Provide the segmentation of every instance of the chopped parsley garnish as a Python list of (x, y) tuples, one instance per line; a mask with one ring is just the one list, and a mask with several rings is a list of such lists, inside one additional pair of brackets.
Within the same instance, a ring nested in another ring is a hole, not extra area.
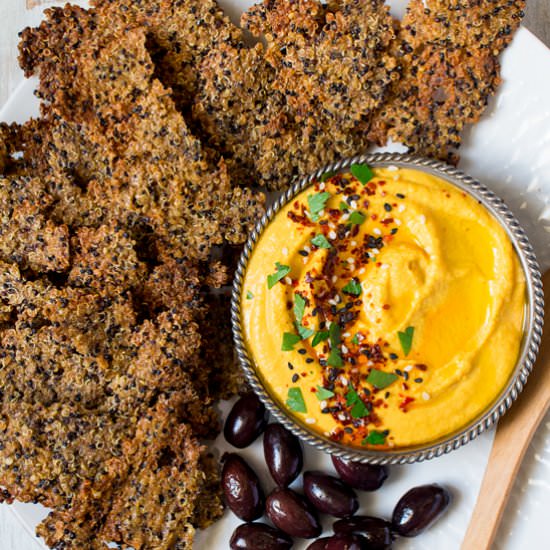
[(311, 239), (311, 243), (317, 247), (320, 248), (330, 249), (332, 246), (325, 236), (322, 234), (318, 234), (313, 238)]
[(348, 210), (349, 210), (349, 206), (346, 202), (342, 201), (339, 205), (339, 210), (344, 211), (344, 212)]
[(253, 293), (251, 291), (247, 291), (246, 298), (248, 300), (252, 300), (254, 297)]
[(346, 404), (352, 407), (351, 412), (352, 418), (362, 418), (368, 416), (370, 413), (366, 406), (357, 393), (353, 388), (350, 388), (346, 395)]
[(301, 339), (306, 339), (312, 336), (315, 334), (315, 330), (307, 328), (302, 325), (297, 325), (297, 329)]
[(338, 368), (343, 367), (343, 360), (341, 354), (341, 352), (339, 348), (332, 348), (328, 357), (327, 362), (329, 366), (336, 367)]
[(372, 445), (382, 445), (386, 443), (387, 432), (371, 431), (369, 434), (362, 442), (363, 445), (369, 444)]
[(370, 181), (374, 176), (372, 169), (368, 165), (364, 164), (353, 164), (350, 170), (353, 176), (364, 185)]
[(267, 280), (269, 289), (273, 288), (276, 284), (290, 273), (291, 269), (289, 266), (280, 264), (279, 261), (275, 263), (276, 268), (276, 272), (272, 274), (268, 275)]
[(306, 413), (307, 409), (303, 396), (302, 392), (300, 388), (290, 388), (288, 391), (288, 397), (286, 403), (289, 409), (295, 412)]
[(285, 332), (283, 335), (281, 350), (284, 351), (292, 351), (295, 345), (301, 341), (301, 336), (291, 333)]
[(359, 225), (363, 224), (366, 218), (366, 216), (360, 212), (358, 211), (354, 211), (350, 216), (349, 220), (351, 224), (358, 225)]
[(325, 182), (337, 174), (337, 172), (330, 171), (323, 174), (320, 179), (321, 182)]
[(360, 344), (359, 343), (358, 334), (359, 333), (355, 334), (351, 341), (351, 343), (355, 344), (356, 345)]
[(343, 360), (341, 354), (340, 346), (341, 340), (341, 330), (337, 322), (333, 322), (329, 329), (329, 335), (331, 346), (331, 350), (327, 361), (329, 366), (336, 367), (343, 367)]
[(405, 356), (409, 354), (412, 347), (412, 343), (414, 334), (414, 327), (408, 326), (404, 332), (399, 331), (398, 334), (399, 340)]
[(328, 340), (329, 336), (329, 332), (327, 331), (320, 331), (315, 334), (315, 336), (311, 343), (312, 347), (316, 346), (323, 341), (324, 341)]
[(309, 195), (307, 199), (312, 221), (318, 221), (319, 217), (319, 213), (324, 209), (326, 203), (331, 196), (329, 192), (324, 192), (313, 195)]
[(355, 296), (359, 296), (361, 293), (362, 289), (361, 285), (357, 279), (353, 278), (350, 282), (343, 287), (342, 291), (345, 293), (350, 294)]
[(302, 322), (306, 304), (306, 301), (300, 294), (296, 293), (295, 295), (294, 308), (294, 313), (297, 321), (300, 325)]
[(372, 369), (366, 381), (371, 384), (378, 389), (384, 389), (392, 384), (396, 379), (397, 381), (398, 376), (392, 373), (387, 373), (376, 369)]
[(334, 392), (327, 389), (321, 386), (317, 386), (317, 389), (316, 396), (319, 401), (322, 401), (335, 396)]

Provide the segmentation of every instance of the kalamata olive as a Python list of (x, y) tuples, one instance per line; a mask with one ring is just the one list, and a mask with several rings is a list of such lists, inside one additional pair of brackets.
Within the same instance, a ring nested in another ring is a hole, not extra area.
[(292, 539), (287, 535), (281, 531), (263, 523), (245, 523), (236, 528), (230, 540), (230, 546), (231, 550), (287, 550), (291, 548), (293, 544)]
[(317, 537), (321, 534), (322, 528), (320, 524), (316, 513), (314, 509), (304, 497), (287, 488), (276, 488), (268, 497), (266, 501), (266, 514), (276, 527), (291, 536), (306, 538), (313, 538)]
[(224, 435), (226, 440), (232, 445), (238, 448), (244, 448), (250, 445), (264, 430), (267, 424), (267, 416), (265, 407), (254, 393), (248, 393), (240, 398), (233, 406), (227, 418), (224, 428)]
[(391, 548), (393, 539), (390, 523), (382, 519), (368, 516), (356, 516), (340, 520), (334, 523), (333, 527), (335, 534), (359, 534), (365, 537), (369, 550), (387, 550)]
[(395, 532), (401, 536), (410, 537), (418, 535), (431, 525), (444, 512), (451, 500), (451, 495), (447, 489), (436, 484), (415, 487), (402, 496), (394, 509), (392, 519), (392, 527)]
[(329, 514), (338, 517), (345, 517), (353, 515), (357, 510), (359, 506), (358, 500), (354, 491), (338, 478), (319, 472), (311, 472), (304, 472), (303, 481), (304, 492), (307, 498), (320, 512)]
[(367, 546), (366, 540), (362, 536), (353, 534), (340, 534), (329, 538), (325, 545), (325, 550), (366, 550), (371, 548)]
[(325, 550), (326, 544), (330, 537), (324, 537), (318, 539), (314, 541), (308, 546), (306, 550)]
[(380, 488), (388, 476), (388, 471), (385, 466), (377, 465), (364, 464), (357, 462), (344, 460), (338, 457), (332, 456), (332, 460), (335, 468), (338, 474), (342, 480), (353, 488), (366, 491), (374, 491)]
[(303, 458), (302, 449), (298, 438), (280, 424), (270, 424), (265, 430), (263, 442), (265, 460), (272, 477), (278, 486), (285, 487), (294, 481), (299, 474), (303, 466)]
[(224, 463), (222, 470), (222, 479), (221, 479), (225, 500), (229, 508), (240, 518), (248, 522), (256, 519), (263, 515), (264, 505), (264, 494), (260, 485), (259, 479), (254, 471), (238, 454), (230, 453), (223, 456)]

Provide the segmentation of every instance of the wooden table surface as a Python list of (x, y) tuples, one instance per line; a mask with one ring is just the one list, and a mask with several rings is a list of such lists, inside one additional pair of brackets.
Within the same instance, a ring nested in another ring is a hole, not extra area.
[[(47, 0), (0, 0), (0, 109), (23, 77), (17, 64), (17, 33), (24, 27), (37, 24), (41, 17), (41, 6), (55, 3)], [(38, 548), (4, 504), (0, 506), (0, 550), (34, 550)], [(550, 47), (550, 0), (528, 0), (524, 25)], [(82, 1), (73, 1), (73, 3), (85, 3)]]

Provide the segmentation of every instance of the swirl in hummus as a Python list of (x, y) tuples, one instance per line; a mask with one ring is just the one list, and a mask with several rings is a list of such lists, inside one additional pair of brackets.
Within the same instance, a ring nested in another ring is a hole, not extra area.
[(288, 203), (265, 229), (252, 253), (243, 283), (242, 314), (245, 341), (265, 387), (278, 402), (309, 428), (345, 445), (371, 448), (407, 447), (432, 442), (465, 426), (491, 404), (507, 383), (517, 360), (523, 334), (525, 287), (523, 271), (510, 239), (497, 220), (470, 195), (437, 177), (416, 170), (395, 168), (371, 169), (365, 165), (353, 165), (351, 172), (326, 176)]

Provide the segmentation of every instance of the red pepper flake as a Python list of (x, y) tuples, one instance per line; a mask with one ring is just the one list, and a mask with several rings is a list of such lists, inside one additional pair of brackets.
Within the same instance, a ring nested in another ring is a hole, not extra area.
[(416, 364), (415, 367), (420, 370), (424, 372), (426, 371), (428, 367), (424, 364)]
[(407, 408), (410, 403), (414, 402), (415, 399), (412, 397), (408, 396), (407, 395), (399, 405), (399, 408), (405, 413), (407, 412)]
[(388, 304), (384, 304), (383, 307), (384, 310), (389, 310), (391, 306)]
[(383, 220), (382, 219), (380, 223), (382, 223), (384, 225), (388, 225), (394, 222), (394, 219), (392, 218), (387, 218)]
[(375, 219), (376, 221), (378, 217), (377, 214), (372, 214), (371, 217), (371, 219), (375, 221)]

